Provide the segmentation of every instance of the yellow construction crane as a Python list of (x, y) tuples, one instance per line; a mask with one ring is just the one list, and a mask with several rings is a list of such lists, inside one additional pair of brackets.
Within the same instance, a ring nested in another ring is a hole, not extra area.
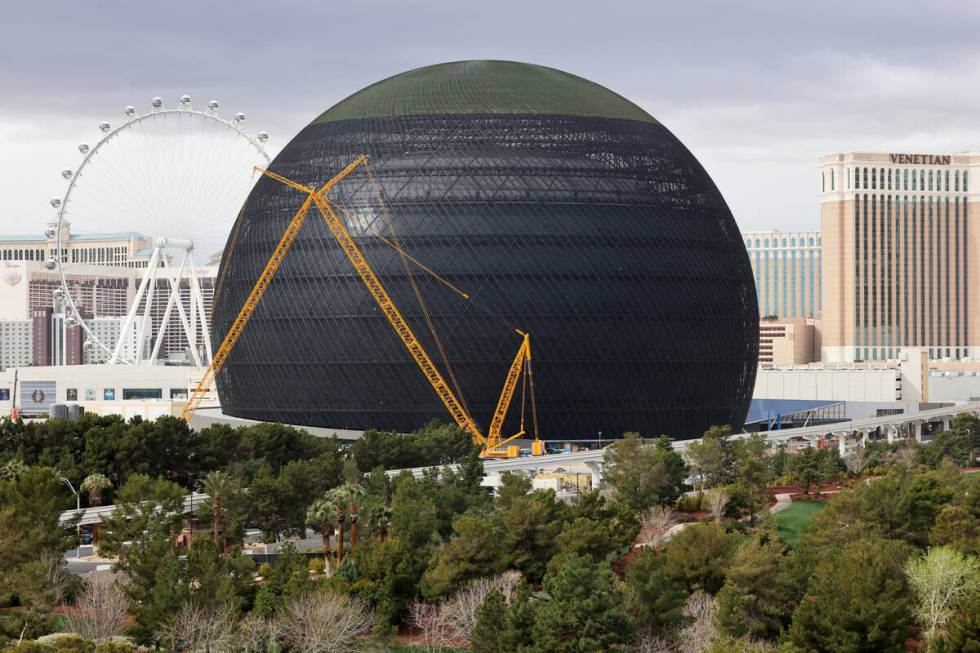
[[(307, 195), (306, 200), (293, 218), (201, 380), (182, 411), (182, 417), (187, 421), (197, 408), (255, 309), (293, 242), (311, 207), (315, 204), (331, 233), (414, 360), (456, 423), (471, 435), (484, 457), (514, 457), (519, 455), (518, 447), (505, 445), (525, 434), (524, 415), (526, 393), (529, 385), (534, 432), (533, 454), (543, 454), (543, 444), (539, 438), (531, 361), (530, 336), (524, 332), (515, 330), (522, 338), (522, 343), (509, 369), (487, 435), (481, 432), (463, 403), (459, 401), (404, 318), (325, 196), (341, 180), (368, 160), (363, 154), (318, 190), (295, 182), (270, 171), (256, 168), (261, 173)], [(518, 384), (523, 378), (521, 424), (519, 432), (508, 437), (502, 434), (503, 424)], [(407, 256), (395, 243), (400, 254)]]

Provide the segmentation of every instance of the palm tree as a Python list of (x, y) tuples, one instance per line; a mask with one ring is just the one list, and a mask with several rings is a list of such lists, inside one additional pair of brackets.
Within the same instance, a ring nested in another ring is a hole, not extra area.
[(319, 527), (321, 531), (323, 553), (325, 562), (329, 567), (330, 548), (329, 539), (333, 529), (332, 520), (334, 517), (336, 506), (324, 497), (315, 501), (308, 507), (306, 519), (311, 526)]
[(112, 487), (112, 482), (105, 476), (99, 473), (93, 473), (86, 477), (83, 481), (79, 489), (84, 492), (88, 492), (90, 506), (97, 506), (101, 505), (102, 495), (103, 491)]
[[(344, 529), (348, 509), (352, 515), (357, 515), (356, 501), (365, 494), (364, 488), (358, 485), (346, 483), (328, 491), (324, 498), (335, 507), (338, 531), (337, 540), (337, 565), (341, 563), (343, 558), (344, 536)], [(356, 546), (357, 534), (356, 516), (352, 523), (352, 547)]]
[(222, 499), (230, 496), (234, 491), (233, 481), (227, 473), (222, 471), (212, 471), (205, 475), (201, 483), (202, 491), (209, 495), (211, 501), (212, 517), (212, 539), (218, 545), (219, 549), (223, 554), (225, 547), (221, 537)]
[(392, 515), (391, 508), (384, 501), (380, 501), (369, 506), (367, 512), (367, 519), (369, 524), (377, 529), (379, 540), (384, 541), (387, 537)]
[(0, 480), (14, 480), (27, 470), (28, 466), (20, 459), (12, 459), (0, 466)]
[(359, 532), (359, 513), (356, 501), (352, 500), (349, 506), (349, 516), (351, 524), (351, 551), (353, 552), (357, 545)]

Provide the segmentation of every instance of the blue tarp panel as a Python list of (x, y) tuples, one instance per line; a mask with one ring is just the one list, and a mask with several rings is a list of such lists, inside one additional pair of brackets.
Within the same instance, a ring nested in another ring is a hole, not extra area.
[(776, 415), (786, 415), (836, 404), (842, 402), (834, 401), (759, 399), (752, 399), (745, 422), (746, 424), (763, 421)]

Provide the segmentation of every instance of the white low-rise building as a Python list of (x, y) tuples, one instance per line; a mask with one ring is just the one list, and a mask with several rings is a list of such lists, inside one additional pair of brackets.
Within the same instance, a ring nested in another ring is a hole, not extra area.
[(753, 399), (816, 400), (820, 401), (933, 403), (973, 401), (980, 397), (980, 361), (968, 359), (952, 360), (929, 360), (925, 349), (905, 348), (900, 351), (898, 360), (858, 363), (815, 363), (807, 365), (760, 367), (757, 372)]
[[(87, 411), (105, 415), (118, 414), (128, 418), (138, 415), (149, 419), (168, 414), (178, 414), (203, 374), (192, 366), (142, 365), (98, 365), (54, 366), (25, 367), (0, 371), (0, 415), (10, 415), (15, 403), (24, 417), (47, 415), (52, 404), (77, 403)], [(202, 405), (217, 406), (216, 392), (211, 388)]]

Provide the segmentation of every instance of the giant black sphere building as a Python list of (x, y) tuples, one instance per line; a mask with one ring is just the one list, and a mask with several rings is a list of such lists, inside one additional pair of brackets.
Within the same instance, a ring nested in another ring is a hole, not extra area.
[[(354, 239), (435, 361), (447, 372), (411, 283), (415, 281), (470, 413), (485, 430), (520, 340), (514, 327), (530, 332), (542, 437), (612, 437), (628, 431), (688, 438), (719, 422), (741, 426), (750, 400), (756, 370), (758, 315), (750, 264), (727, 204), (698, 161), (662, 124), (628, 100), (590, 81), (553, 69), (513, 62), (465, 61), (415, 69), (371, 85), (333, 106), (302, 130), (274, 160), (271, 170), (306, 185), (319, 186), (362, 153), (368, 154), (375, 183), (360, 169), (332, 192)], [(448, 414), (315, 211), (307, 222), (217, 380), (224, 412), (245, 418), (339, 428), (411, 431), (434, 418), (448, 421)], [(221, 341), (304, 196), (264, 177), (255, 186), (225, 248), (215, 299), (213, 339)], [(473, 297), (466, 302), (420, 268), (407, 275), (402, 258), (377, 236), (390, 237), (388, 218), (406, 251)], [(505, 432), (516, 430), (516, 404)], [(379, 186), (387, 214), (372, 187)]]

